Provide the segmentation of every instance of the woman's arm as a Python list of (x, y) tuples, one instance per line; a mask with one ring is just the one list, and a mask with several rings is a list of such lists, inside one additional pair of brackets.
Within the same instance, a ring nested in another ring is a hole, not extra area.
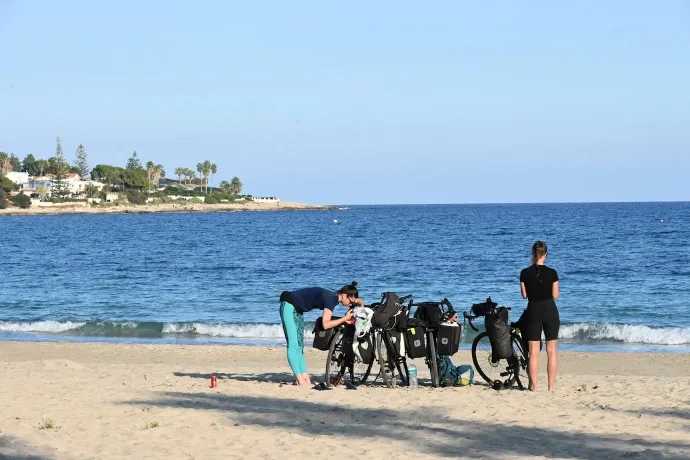
[(554, 300), (557, 299), (558, 299), (559, 295), (559, 283), (560, 282), (556, 281), (552, 284), (552, 296)]
[(349, 321), (352, 319), (353, 315), (352, 311), (350, 310), (347, 311), (344, 317), (338, 319), (332, 320), (332, 311), (328, 309), (324, 309), (322, 319), (322, 324), (324, 329), (328, 329), (336, 327)]
[(521, 290), (521, 294), (524, 300), (525, 299), (527, 298), (527, 294), (526, 289), (524, 282), (521, 281), (520, 284)]

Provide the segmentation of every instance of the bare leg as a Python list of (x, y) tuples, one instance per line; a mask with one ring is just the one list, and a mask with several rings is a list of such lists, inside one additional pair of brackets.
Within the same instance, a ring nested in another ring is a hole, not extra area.
[(557, 360), (557, 340), (551, 340), (546, 342), (546, 349), (548, 360), (547, 366), (548, 384), (548, 390), (552, 393), (555, 389), (555, 379), (556, 381), (558, 363)]
[(540, 341), (528, 341), (529, 349), (529, 360), (528, 364), (529, 380), (529, 391), (536, 391), (537, 383), (538, 379), (539, 363)]

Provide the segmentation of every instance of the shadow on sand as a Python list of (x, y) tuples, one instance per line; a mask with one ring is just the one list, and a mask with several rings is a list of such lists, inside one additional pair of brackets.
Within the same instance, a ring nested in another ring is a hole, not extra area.
[[(170, 392), (162, 394), (161, 400), (131, 401), (124, 404), (205, 410), (223, 413), (234, 423), (246, 426), (255, 426), (310, 435), (327, 435), (343, 438), (352, 438), (353, 442), (384, 442), (394, 440), (407, 443), (410, 451), (446, 457), (539, 456), (584, 459), (639, 459), (652, 460), (661, 459), (682, 460), (690, 457), (690, 444), (679, 441), (657, 441), (647, 438), (628, 436), (624, 437), (505, 425), (488, 421), (467, 423), (450, 419), (443, 409), (431, 408), (404, 410), (352, 408), (309, 401), (250, 396), (228, 396), (220, 394)], [(463, 411), (462, 406), (458, 406), (451, 410)]]

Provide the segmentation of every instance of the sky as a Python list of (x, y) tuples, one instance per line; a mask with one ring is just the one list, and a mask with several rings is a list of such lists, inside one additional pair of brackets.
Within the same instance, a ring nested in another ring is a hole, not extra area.
[(689, 201), (690, 193), (690, 1), (676, 1), (481, 2), (357, 1), (341, 2), (307, 1), (80, 1), (0, 0), (0, 151), (46, 158), (54, 154), (57, 135), (69, 159), (80, 143), (87, 148), (92, 166), (100, 163), (124, 165), (134, 149), (142, 159), (164, 164), (168, 172), (208, 159), (218, 164), (217, 181), (239, 175), (248, 193), (310, 203), (353, 204), (639, 201)]

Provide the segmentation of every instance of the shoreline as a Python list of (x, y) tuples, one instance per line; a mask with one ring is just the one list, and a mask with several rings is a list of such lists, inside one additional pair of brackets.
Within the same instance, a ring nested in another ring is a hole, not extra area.
[[(680, 459), (690, 456), (690, 433), (687, 429), (690, 411), (690, 356), (643, 354), (621, 357), (615, 354), (561, 353), (556, 393), (546, 392), (545, 359), (541, 363), (538, 391), (494, 390), (476, 377), (473, 386), (435, 389), (428, 386), (428, 372), (423, 360), (413, 360), (419, 371), (420, 388), (387, 389), (378, 381), (352, 391), (339, 387), (326, 392), (294, 387), (284, 348), (157, 346), (113, 344), (19, 343), (0, 342), (0, 371), (3, 377), (3, 390), (0, 394), (0, 458), (82, 459), (160, 458), (165, 460), (199, 458), (328, 458), (331, 452), (342, 452), (375, 460), (404, 456), (425, 459), (452, 458), (533, 459), (537, 458)], [(322, 381), (327, 352), (305, 349), (308, 369), (315, 380)], [(451, 358), (455, 364), (472, 363), (468, 353), (461, 351)], [(217, 388), (210, 388), (210, 376), (218, 376)]]
[[(101, 336), (97, 337), (81, 336), (55, 336), (38, 333), (0, 333), (0, 345), (5, 344), (61, 344), (94, 346), (98, 345), (164, 347), (168, 346), (181, 347), (210, 347), (231, 348), (244, 347), (264, 349), (285, 348), (285, 339), (275, 338), (217, 337), (210, 336), (193, 338), (185, 337), (115, 337)], [(671, 356), (690, 355), (690, 346), (680, 345), (617, 344), (582, 344), (559, 341), (558, 347), (560, 353), (574, 354), (578, 353), (601, 354), (608, 354), (621, 356), (640, 355)], [(471, 342), (462, 342), (460, 346), (460, 352), (471, 353)], [(305, 350), (312, 349), (312, 339), (305, 337)]]
[(20, 216), (53, 215), (94, 214), (139, 214), (162, 213), (202, 213), (225, 212), (258, 211), (324, 210), (338, 209), (334, 206), (305, 204), (293, 202), (282, 202), (278, 203), (264, 202), (245, 202), (210, 204), (188, 203), (177, 202), (175, 203), (136, 205), (124, 205), (103, 207), (99, 206), (94, 207), (84, 203), (67, 203), (41, 207), (31, 207), (27, 209), (23, 209), (12, 207), (5, 209), (0, 209), (0, 216)]

